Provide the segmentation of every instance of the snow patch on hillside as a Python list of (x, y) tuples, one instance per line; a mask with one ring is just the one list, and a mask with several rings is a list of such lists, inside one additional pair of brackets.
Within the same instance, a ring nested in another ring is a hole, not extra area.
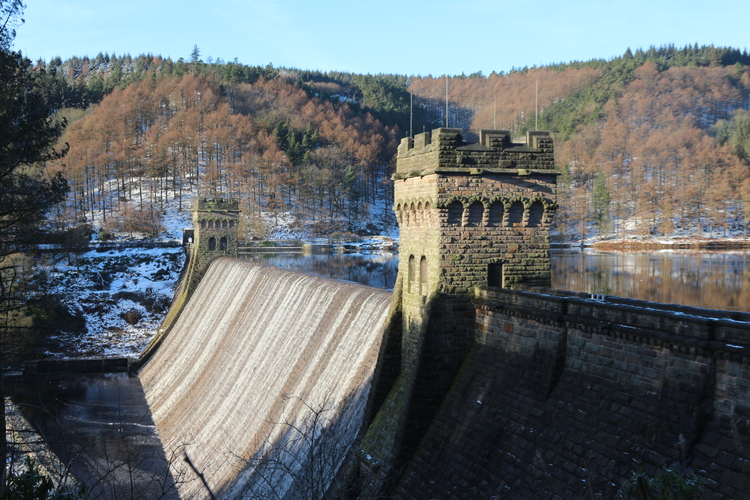
[(54, 292), (65, 296), (64, 303), (72, 313), (84, 315), (87, 329), (85, 334), (59, 334), (50, 338), (57, 347), (50, 348), (46, 354), (57, 357), (115, 357), (122, 356), (137, 357), (155, 334), (171, 302), (175, 287), (185, 260), (184, 250), (180, 247), (168, 248), (131, 248), (119, 250), (90, 251), (78, 256), (69, 264), (53, 268), (49, 272), (55, 284)]

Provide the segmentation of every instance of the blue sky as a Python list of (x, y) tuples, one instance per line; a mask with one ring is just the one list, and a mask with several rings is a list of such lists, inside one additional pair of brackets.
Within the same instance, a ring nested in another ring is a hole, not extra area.
[(145, 53), (186, 60), (196, 44), (205, 61), (209, 56), (248, 64), (378, 74), (435, 75), (503, 71), (518, 67), (618, 56), (626, 50), (673, 43), (678, 46), (694, 43), (750, 49), (750, 39), (746, 25), (750, 15), (750, 1), (744, 0), (713, 2), (686, 0), (601, 0), (537, 1), (475, 0), (430, 1), (386, 0), (375, 2), (352, 0), (212, 0), (26, 0), (25, 23), (18, 28), (14, 47), (33, 60), (87, 55), (92, 57), (101, 52), (135, 55)]

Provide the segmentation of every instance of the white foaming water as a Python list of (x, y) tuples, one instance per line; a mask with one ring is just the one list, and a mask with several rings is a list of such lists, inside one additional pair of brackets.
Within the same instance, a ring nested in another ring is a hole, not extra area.
[[(184, 451), (219, 498), (290, 498), (326, 487), (360, 427), (392, 294), (379, 289), (222, 258), (213, 263), (169, 335), (139, 375), (167, 456), (174, 454), (173, 472), (182, 498), (209, 498), (208, 490), (183, 462)], [(272, 471), (287, 468), (286, 474)]]

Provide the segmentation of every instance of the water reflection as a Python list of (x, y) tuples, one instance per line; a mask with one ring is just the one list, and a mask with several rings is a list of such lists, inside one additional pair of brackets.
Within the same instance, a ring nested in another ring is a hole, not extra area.
[[(583, 251), (582, 250), (553, 250), (551, 257), (553, 288), (588, 293), (598, 293), (659, 302), (728, 310), (750, 311), (750, 251), (716, 251), (710, 252), (678, 251), (639, 253)], [(396, 279), (398, 255), (389, 254), (331, 254), (325, 255), (273, 255), (251, 256), (252, 259), (261, 263), (360, 283), (381, 288), (393, 288)]]
[(699, 252), (691, 251), (678, 251), (643, 253), (580, 251), (556, 251), (552, 255), (552, 288), (591, 293), (598, 293), (665, 303), (672, 303), (717, 309), (750, 311), (750, 251)]
[(23, 378), (12, 381), (14, 388), (12, 398), (28, 421), (44, 436), (46, 443), (77, 480), (87, 484), (92, 498), (111, 499), (132, 498), (135, 491), (138, 498), (177, 498), (174, 481), (170, 473), (169, 462), (163, 450), (139, 378), (123, 373), (91, 374), (66, 374), (62, 373)]
[(398, 260), (397, 255), (391, 254), (318, 254), (314, 255), (288, 254), (264, 254), (248, 256), (244, 258), (258, 263), (303, 272), (310, 273), (329, 278), (351, 281), (374, 287), (392, 289), (395, 283), (398, 271)]

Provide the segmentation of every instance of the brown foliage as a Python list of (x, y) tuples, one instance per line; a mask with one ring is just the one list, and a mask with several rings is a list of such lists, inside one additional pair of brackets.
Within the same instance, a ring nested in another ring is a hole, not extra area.
[[(598, 171), (606, 173), (611, 202), (612, 230), (619, 237), (665, 234), (687, 235), (704, 232), (716, 236), (725, 235), (730, 226), (747, 228), (750, 217), (750, 166), (711, 137), (711, 128), (718, 120), (730, 118), (732, 110), (746, 108), (750, 87), (750, 73), (747, 67), (674, 67), (661, 71), (650, 61), (635, 69), (635, 79), (619, 90), (603, 107), (603, 119), (580, 127), (567, 141), (556, 142), (556, 163), (570, 167), (573, 185), (560, 193), (561, 208), (557, 219), (565, 223), (559, 228), (570, 236), (581, 237), (589, 231), (583, 226), (591, 219), (593, 182)], [(538, 81), (540, 111), (600, 78), (603, 71), (589, 68), (554, 71), (546, 68), (480, 78), (450, 78), (449, 97), (451, 104), (473, 110), (472, 129), (493, 128), (493, 114), (498, 128), (516, 131), (534, 111), (535, 87)], [(413, 78), (409, 87), (417, 96), (442, 100), (445, 94), (445, 78)], [(588, 113), (595, 109), (592, 101)]]
[[(316, 207), (325, 211), (328, 218), (339, 217), (341, 186), (313, 184), (309, 175), (303, 175), (304, 168), (292, 165), (272, 134), (274, 126), (282, 121), (295, 130), (315, 129), (322, 146), (335, 145), (343, 162), (316, 164), (315, 168), (327, 171), (320, 175), (338, 183), (350, 164), (362, 172), (360, 194), (370, 203), (382, 194), (379, 179), (387, 175), (396, 144), (393, 132), (368, 114), (353, 112), (349, 107), (309, 97), (301, 88), (280, 79), (264, 80), (227, 89), (221, 98), (217, 85), (205, 78), (188, 75), (158, 81), (149, 78), (114, 91), (84, 117), (71, 124), (63, 140), (72, 146), (66, 162), (52, 167), (64, 170), (70, 182), (72, 210), (79, 221), (91, 220), (100, 211), (106, 220), (135, 204), (137, 213), (152, 213), (162, 211), (170, 194), (176, 192), (181, 201), (183, 192), (197, 187), (202, 196), (229, 196), (241, 199), (252, 210), (302, 210)], [(301, 192), (313, 199), (297, 199)], [(313, 214), (313, 218), (323, 218), (324, 214)]]

